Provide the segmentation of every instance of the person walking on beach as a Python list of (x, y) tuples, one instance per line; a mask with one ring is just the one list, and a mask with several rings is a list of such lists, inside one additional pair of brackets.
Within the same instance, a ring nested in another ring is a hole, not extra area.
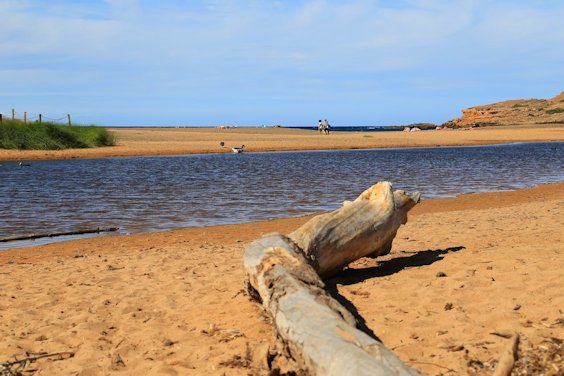
[(327, 120), (326, 118), (323, 123), (323, 129), (325, 134), (328, 135), (329, 135), (330, 131), (330, 125)]
[(322, 134), (324, 131), (324, 125), (321, 119), (318, 122), (318, 129), (320, 134)]

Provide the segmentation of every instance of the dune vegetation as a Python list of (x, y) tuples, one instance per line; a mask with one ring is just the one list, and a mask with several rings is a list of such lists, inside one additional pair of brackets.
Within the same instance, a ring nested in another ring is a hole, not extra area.
[(23, 122), (16, 120), (4, 120), (0, 125), (0, 149), (7, 149), (30, 150), (59, 150), (77, 148), (89, 148), (115, 145), (115, 138), (106, 128), (95, 126), (68, 126), (49, 122), (24, 124)]

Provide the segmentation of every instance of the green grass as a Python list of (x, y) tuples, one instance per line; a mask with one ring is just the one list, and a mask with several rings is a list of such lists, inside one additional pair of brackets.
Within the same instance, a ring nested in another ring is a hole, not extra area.
[(545, 111), (546, 114), (553, 114), (560, 113), (564, 112), (564, 109), (559, 107), (556, 108), (548, 110)]
[(0, 125), (0, 148), (5, 149), (32, 150), (60, 150), (72, 148), (88, 148), (104, 146), (113, 146), (115, 142), (114, 136), (109, 133), (105, 128), (94, 126), (68, 126), (51, 123), (29, 123), (25, 126), (22, 121), (14, 120), (4, 120)]
[(528, 105), (524, 104), (515, 104), (511, 107), (513, 108), (528, 107)]

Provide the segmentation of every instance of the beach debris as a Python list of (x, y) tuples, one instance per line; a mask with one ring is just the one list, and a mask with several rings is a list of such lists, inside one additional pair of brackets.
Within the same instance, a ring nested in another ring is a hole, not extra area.
[(178, 342), (169, 339), (165, 339), (164, 341), (163, 339), (163, 345), (168, 347), (173, 345)]
[(365, 191), (355, 200), (344, 202), (342, 207), (332, 212), (317, 216), (287, 236), (277, 233), (266, 235), (254, 241), (247, 249), (244, 256), (247, 290), (250, 296), (259, 301), (270, 315), (277, 331), (280, 348), (285, 349), (285, 356), (303, 368), (304, 374), (327, 375), (359, 375), (377, 374), (420, 375), (417, 371), (405, 364), (379, 341), (358, 329), (355, 316), (333, 298), (326, 289), (323, 280), (340, 272), (353, 261), (363, 257), (375, 258), (390, 252), (393, 240), (400, 226), (407, 223), (407, 212), (419, 202), (420, 196), (418, 192), (412, 194), (399, 190), (394, 191), (390, 182), (379, 182)]
[(489, 334), (501, 337), (502, 338), (508, 339), (511, 338), (512, 334), (508, 333), (500, 332), (491, 332)]
[(252, 363), (254, 368), (258, 368), (262, 371), (270, 370), (269, 363), (271, 363), (272, 358), (270, 346), (269, 342), (261, 342), (253, 346), (251, 358), (252, 358)]
[(107, 265), (107, 270), (109, 271), (113, 271), (118, 270), (125, 269), (125, 267), (115, 267), (111, 265)]
[(221, 329), (216, 324), (210, 324), (208, 329), (201, 330), (202, 333), (212, 337), (217, 335), (219, 338), (219, 342), (229, 342), (235, 339), (240, 337), (244, 337), (243, 333), (236, 329)]
[(119, 231), (119, 227), (108, 227), (106, 228), (100, 228), (84, 230), (73, 231), (65, 232), (61, 232), (42, 234), (36, 234), (17, 236), (12, 237), (0, 238), (0, 242), (7, 242), (23, 240), (30, 240), (49, 237), (53, 237), (75, 235), (90, 234), (94, 233), (111, 232)]
[(365, 291), (359, 291), (353, 290), (352, 289), (351, 294), (367, 298), (370, 297), (370, 293)]
[(112, 360), (112, 365), (116, 367), (126, 367), (126, 365), (123, 359), (122, 358), (118, 352), (115, 357)]
[(436, 277), (439, 278), (443, 277), (447, 277), (447, 276), (444, 272), (440, 271), (436, 273)]
[(41, 359), (48, 358), (53, 361), (62, 360), (68, 359), (74, 357), (75, 353), (71, 352), (58, 352), (54, 353), (40, 352), (38, 353), (26, 352), (21, 356), (14, 356), (14, 359), (3, 362), (0, 362), (0, 376), (17, 375), (22, 375), (22, 372), (27, 372), (26, 368)]
[(493, 376), (509, 376), (518, 358), (518, 346), (520, 337), (518, 333), (514, 333), (509, 340), (509, 342), (504, 350), (496, 367), (494, 371)]
[(545, 338), (540, 344), (527, 344), (524, 340), (524, 345), (519, 344), (519, 359), (516, 361), (511, 374), (520, 376), (531, 375), (550, 375), (555, 376), (564, 374), (564, 340), (554, 337)]
[(445, 304), (444, 309), (446, 311), (452, 310), (453, 308), (453, 303), (448, 302), (448, 303)]
[(220, 141), (219, 144), (220, 147), (225, 147), (225, 143), (222, 141)]
[(467, 366), (472, 373), (469, 372), (469, 374), (473, 374), (477, 373), (478, 370), (482, 370), (485, 368), (489, 368), (489, 363), (485, 363), (478, 359), (472, 358), (467, 361)]
[(214, 323), (210, 323), (208, 329), (205, 329), (201, 330), (202, 333), (207, 335), (210, 336), (214, 336), (219, 330), (219, 329)]
[(445, 349), (450, 352), (456, 352), (464, 350), (466, 348), (462, 345), (449, 345), (451, 346), (447, 346)]
[(513, 309), (514, 311), (518, 311), (521, 307), (521, 306), (522, 305), (518, 304), (514, 306)]
[(114, 347), (114, 349), (117, 349), (126, 339), (127, 338), (122, 338)]
[(237, 354), (233, 356), (229, 359), (221, 362), (218, 364), (221, 366), (233, 368), (247, 368), (251, 366), (252, 360), (252, 352), (251, 348), (247, 342), (244, 356)]
[(240, 337), (244, 337), (244, 334), (239, 331), (240, 330), (234, 329), (223, 329), (225, 330), (221, 330), (221, 333), (220, 342), (229, 342), (235, 339)]
[(488, 341), (482, 341), (475, 343), (474, 346), (479, 347), (486, 349), (488, 349), (488, 346), (495, 343), (496, 342)]

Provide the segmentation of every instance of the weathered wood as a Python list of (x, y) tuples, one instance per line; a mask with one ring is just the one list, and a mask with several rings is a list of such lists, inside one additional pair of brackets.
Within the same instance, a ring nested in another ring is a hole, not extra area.
[(518, 333), (514, 333), (513, 335), (504, 349), (499, 361), (494, 371), (493, 376), (509, 376), (518, 358), (518, 346), (520, 337)]
[(253, 242), (245, 253), (244, 260), (249, 292), (260, 301), (272, 317), (280, 339), (291, 357), (310, 375), (418, 375), (419, 373), (403, 363), (380, 342), (357, 329), (355, 317), (328, 294), (321, 278), (336, 273), (356, 259), (368, 255), (375, 256), (389, 251), (393, 238), (399, 226), (407, 220), (407, 211), (419, 201), (419, 194), (411, 195), (401, 191), (393, 192), (390, 183), (382, 182), (363, 192), (356, 201), (347, 203), (334, 212), (316, 217), (288, 236), (275, 233), (263, 237)]
[(332, 212), (315, 217), (292, 233), (288, 235), (305, 254), (320, 276), (324, 278), (340, 271), (351, 262), (365, 256), (375, 257), (388, 253), (391, 248), (392, 241), (401, 225), (407, 222), (407, 213), (420, 199), (420, 193), (409, 194), (400, 190), (393, 191), (391, 183), (387, 182), (381, 182), (374, 185), (365, 191), (353, 202), (344, 202), (341, 208)]
[(8, 242), (24, 240), (32, 240), (49, 237), (54, 237), (75, 235), (90, 234), (94, 233), (111, 232), (119, 231), (119, 227), (109, 227), (107, 228), (100, 228), (85, 230), (81, 230), (65, 232), (54, 233), (42, 234), (36, 234), (17, 236), (2, 238), (0, 238), (0, 242)]

